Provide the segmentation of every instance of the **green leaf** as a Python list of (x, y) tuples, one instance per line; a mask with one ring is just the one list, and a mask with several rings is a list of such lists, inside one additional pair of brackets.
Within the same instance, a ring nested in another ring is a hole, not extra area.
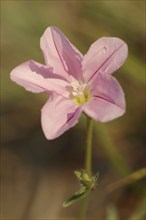
[(81, 190), (77, 192), (69, 198), (63, 203), (63, 207), (67, 207), (79, 200), (87, 196), (90, 191), (90, 190), (85, 189), (87, 188), (82, 188)]
[(86, 170), (82, 169), (80, 170), (78, 170), (74, 171), (75, 174), (77, 178), (80, 182), (81, 186), (80, 190), (70, 197), (63, 203), (63, 207), (67, 207), (79, 200), (85, 197), (94, 189), (95, 189), (99, 175), (99, 171), (96, 175), (92, 176)]

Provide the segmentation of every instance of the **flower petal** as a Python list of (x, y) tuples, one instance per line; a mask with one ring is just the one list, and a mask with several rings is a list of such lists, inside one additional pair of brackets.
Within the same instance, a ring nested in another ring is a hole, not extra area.
[(119, 117), (125, 113), (125, 99), (123, 91), (120, 85), (117, 80), (113, 77), (109, 75), (102, 75), (100, 73), (94, 83), (92, 92), (93, 94), (93, 98), (89, 103), (85, 105), (84, 112), (88, 115), (94, 119), (98, 121), (105, 122), (109, 121), (118, 117)]
[(83, 56), (78, 50), (78, 49), (73, 46), (65, 36), (57, 27), (52, 26), (48, 28), (47, 28), (42, 37), (41, 36), (41, 40), (40, 44), (45, 58), (46, 65), (48, 65), (52, 66), (56, 73), (61, 75), (66, 76), (69, 74), (73, 75), (76, 79), (80, 75), (82, 71), (81, 64)]
[(61, 94), (66, 97), (68, 97), (69, 93), (66, 88), (67, 87), (69, 86), (68, 82), (66, 81), (60, 76), (53, 74), (51, 68), (45, 66), (38, 63), (34, 61), (30, 60), (18, 66), (12, 70), (10, 75), (11, 79), (12, 80), (16, 82), (18, 84), (22, 86), (27, 90), (35, 93), (44, 92), (50, 92), (54, 91), (59, 94)]
[(125, 42), (118, 38), (112, 37), (105, 37), (101, 38), (91, 45), (86, 55), (84, 56), (82, 64), (83, 66), (83, 71), (85, 80), (88, 81), (91, 79), (92, 79), (99, 73), (111, 74), (117, 70), (119, 68), (120, 68), (126, 59), (128, 54), (128, 50), (127, 46)]
[(52, 94), (47, 102), (42, 109), (42, 117), (41, 115), (42, 128), (47, 139), (54, 139), (58, 137), (62, 134), (67, 130), (72, 127), (77, 123), (82, 110), (81, 109), (81, 108), (76, 107), (71, 100), (63, 98), (64, 97), (54, 94)]

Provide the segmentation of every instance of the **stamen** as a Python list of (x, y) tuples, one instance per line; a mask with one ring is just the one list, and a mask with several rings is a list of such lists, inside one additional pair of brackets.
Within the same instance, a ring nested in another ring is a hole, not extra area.
[(75, 81), (71, 83), (72, 89), (70, 97), (76, 105), (82, 105), (90, 101), (92, 97), (91, 92), (90, 86), (81, 82), (80, 82), (76, 80), (77, 81)]

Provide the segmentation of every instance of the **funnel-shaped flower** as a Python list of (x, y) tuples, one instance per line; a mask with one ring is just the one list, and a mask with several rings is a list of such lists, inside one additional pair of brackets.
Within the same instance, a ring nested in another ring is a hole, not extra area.
[(42, 37), (40, 42), (42, 51), (45, 59), (45, 65), (40, 64), (32, 60), (24, 63), (12, 70), (11, 75), (11, 79), (29, 91), (37, 93), (42, 92), (49, 94), (49, 99), (42, 109), (41, 116), (42, 128), (47, 139), (55, 139), (77, 123), (81, 113), (83, 112), (97, 121), (106, 122), (121, 116), (125, 111), (125, 100), (123, 91), (116, 79), (110, 75), (117, 70), (124, 62), (127, 57), (128, 50), (126, 44), (121, 39), (113, 37), (105, 37), (101, 38), (91, 45), (86, 55), (83, 56), (69, 41), (59, 29), (53, 26), (47, 28)]

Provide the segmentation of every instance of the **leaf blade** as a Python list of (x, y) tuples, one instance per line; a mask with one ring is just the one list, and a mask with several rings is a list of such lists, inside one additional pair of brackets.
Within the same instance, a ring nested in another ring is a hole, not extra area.
[(85, 188), (82, 189), (74, 194), (70, 197), (63, 203), (63, 207), (67, 207), (79, 200), (87, 196), (90, 191), (91, 190), (83, 189)]

